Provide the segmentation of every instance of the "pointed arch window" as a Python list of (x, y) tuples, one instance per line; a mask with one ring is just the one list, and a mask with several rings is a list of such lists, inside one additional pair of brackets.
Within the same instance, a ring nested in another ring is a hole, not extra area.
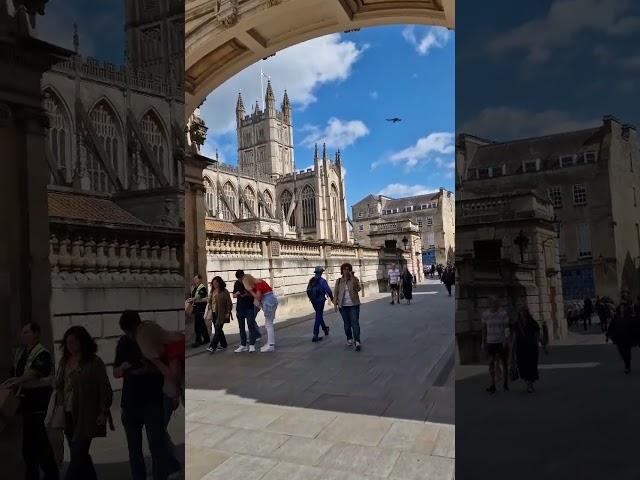
[(231, 183), (229, 182), (224, 184), (222, 194), (227, 202), (228, 206), (220, 199), (220, 204), (224, 220), (228, 220), (229, 221), (233, 220), (236, 213), (237, 197), (236, 191)]
[(302, 208), (303, 224), (303, 228), (311, 228), (316, 226), (316, 210), (315, 193), (313, 189), (310, 185), (306, 185), (303, 189), (301, 197)]
[(46, 89), (44, 93), (44, 107), (49, 117), (50, 123), (47, 135), (47, 145), (63, 180), (66, 182), (71, 182), (73, 165), (71, 150), (71, 123), (60, 99), (52, 90)]
[(338, 240), (340, 238), (339, 231), (340, 217), (341, 217), (339, 209), (338, 192), (336, 186), (332, 184), (330, 192), (331, 210), (331, 215), (333, 226), (334, 240)]
[(253, 213), (255, 210), (256, 197), (254, 191), (248, 185), (243, 192), (244, 200), (241, 204), (241, 218), (247, 219), (253, 217)]
[[(122, 133), (121, 129), (114, 113), (110, 106), (105, 101), (101, 101), (91, 111), (90, 116), (94, 130), (98, 138), (102, 143), (103, 148), (106, 155), (106, 161), (109, 162), (122, 181), (126, 177), (124, 167)], [(87, 170), (89, 175), (91, 190), (102, 192), (112, 192), (113, 188), (106, 172), (96, 153), (92, 151), (87, 151)]]
[(207, 215), (211, 216), (215, 216), (215, 191), (213, 185), (209, 179), (205, 178), (204, 182), (205, 188), (205, 203), (206, 211)]
[[(281, 196), (281, 203), (283, 219), (287, 220), (287, 215), (291, 206), (293, 199), (292, 193), (285, 189)], [(295, 208), (288, 222), (289, 226), (294, 227), (295, 225)]]
[[(163, 129), (155, 114), (147, 112), (141, 121), (141, 126), (142, 134), (151, 151), (153, 157), (152, 159), (162, 170), (169, 184), (173, 185), (173, 171), (169, 157), (166, 137)], [(142, 166), (143, 177), (147, 180), (147, 188), (155, 188), (159, 186), (158, 180), (153, 173), (153, 171), (145, 162)]]
[(261, 202), (260, 207), (260, 217), (265, 217), (269, 215), (267, 212), (273, 212), (273, 198), (268, 190), (265, 190), (263, 194), (264, 200), (264, 206)]

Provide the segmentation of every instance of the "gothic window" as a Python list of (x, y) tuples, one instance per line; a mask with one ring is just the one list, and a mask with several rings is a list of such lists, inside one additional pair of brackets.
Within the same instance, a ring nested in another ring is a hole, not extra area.
[(204, 182), (205, 188), (205, 199), (206, 213), (211, 216), (215, 216), (215, 191), (213, 185), (209, 179), (205, 178)]
[(306, 185), (302, 192), (301, 201), (302, 205), (303, 225), (304, 228), (311, 228), (316, 226), (315, 194), (311, 186)]
[(54, 94), (51, 90), (47, 89), (44, 93), (44, 106), (50, 121), (50, 126), (47, 135), (47, 143), (53, 158), (62, 178), (66, 182), (72, 181), (72, 171), (73, 165), (71, 153), (71, 132), (70, 121), (58, 96)]
[[(281, 200), (282, 214), (284, 219), (287, 220), (287, 215), (291, 206), (293, 199), (292, 194), (286, 189), (281, 196)], [(295, 226), (295, 209), (293, 213), (292, 213), (288, 223), (291, 227)]]
[(222, 194), (227, 202), (228, 206), (224, 204), (224, 202), (220, 201), (221, 206), (224, 220), (233, 220), (234, 216), (236, 212), (237, 198), (236, 192), (234, 188), (230, 182), (224, 183)]
[(241, 218), (249, 219), (253, 216), (252, 212), (255, 210), (255, 206), (256, 200), (255, 195), (252, 189), (248, 185), (244, 191), (244, 200), (241, 204)]
[[(124, 164), (122, 150), (123, 143), (121, 139), (121, 131), (115, 115), (112, 109), (105, 101), (101, 101), (93, 109), (90, 114), (91, 119), (95, 133), (101, 142), (108, 161), (121, 179), (125, 179), (124, 170)], [(92, 152), (87, 152), (87, 169), (90, 180), (91, 190), (102, 192), (110, 192), (112, 187), (107, 174), (96, 153)]]
[[(273, 212), (273, 200), (271, 195), (269, 191), (265, 190), (263, 194), (266, 210), (269, 212)], [(260, 216), (263, 217), (268, 216), (268, 215), (265, 210), (261, 203), (260, 210), (261, 208)]]
[(334, 240), (339, 239), (339, 221), (340, 217), (338, 205), (339, 205), (338, 198), (338, 191), (335, 185), (332, 184), (330, 193), (331, 207), (331, 216), (333, 224)]
[[(167, 144), (163, 130), (155, 114), (148, 112), (143, 118), (141, 122), (142, 135), (151, 151), (152, 160), (164, 173), (170, 185), (173, 183), (171, 163), (169, 159)], [(143, 175), (147, 181), (147, 188), (154, 188), (159, 186), (158, 181), (150, 167), (145, 162), (142, 167)]]

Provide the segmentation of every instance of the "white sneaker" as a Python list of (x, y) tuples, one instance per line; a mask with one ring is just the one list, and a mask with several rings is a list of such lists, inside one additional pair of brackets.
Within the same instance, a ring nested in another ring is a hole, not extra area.
[(347, 346), (350, 347), (354, 346), (353, 345), (353, 340), (349, 339), (347, 342)]
[(275, 350), (275, 349), (274, 345), (266, 345), (262, 347), (260, 351), (263, 352), (274, 352)]
[(253, 353), (257, 350), (256, 349), (255, 345), (250, 345), (249, 348), (249, 353)]
[(240, 353), (248, 351), (250, 349), (246, 346), (241, 345), (236, 349), (235, 348), (234, 353)]

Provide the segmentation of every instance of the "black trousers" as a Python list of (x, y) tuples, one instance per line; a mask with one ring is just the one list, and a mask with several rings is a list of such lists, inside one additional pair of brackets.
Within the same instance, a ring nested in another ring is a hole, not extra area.
[(41, 470), (45, 480), (58, 480), (59, 474), (53, 451), (49, 441), (46, 429), (44, 425), (45, 413), (23, 413), (23, 436), (22, 453), (26, 468), (25, 475), (25, 480), (41, 480)]
[(69, 451), (70, 459), (65, 476), (65, 480), (98, 480), (94, 465), (90, 453), (92, 438), (82, 438), (75, 440), (73, 439), (75, 427), (75, 422), (71, 415), (67, 413), (66, 420), (65, 434), (69, 445)]
[(223, 330), (223, 324), (214, 324), (214, 335), (211, 340), (210, 347), (216, 349), (219, 343), (223, 348), (227, 348), (228, 344)]
[(146, 468), (143, 450), (143, 444), (142, 431), (144, 426), (152, 459), (152, 480), (165, 480), (170, 472), (168, 462), (169, 458), (167, 449), (164, 406), (162, 401), (154, 403), (145, 404), (134, 407), (126, 407), (122, 409), (122, 422), (126, 433), (131, 473), (133, 480), (147, 480)]
[(630, 342), (618, 342), (617, 345), (618, 350), (623, 360), (625, 367), (628, 371), (631, 367), (631, 350), (632, 346)]
[(209, 332), (204, 319), (204, 312), (194, 312), (194, 321), (195, 339), (196, 343), (207, 343), (210, 341), (210, 337)]

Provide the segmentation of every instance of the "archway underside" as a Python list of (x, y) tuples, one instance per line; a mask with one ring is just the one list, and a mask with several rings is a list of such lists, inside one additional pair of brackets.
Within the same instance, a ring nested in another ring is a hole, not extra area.
[(454, 0), (220, 0), (188, 0), (186, 7), (185, 44), (185, 99), (186, 105), (185, 112), (187, 119), (209, 93), (230, 78), (252, 64), (285, 48), (323, 35), (374, 26), (397, 24), (421, 24), (454, 28), (455, 21)]

